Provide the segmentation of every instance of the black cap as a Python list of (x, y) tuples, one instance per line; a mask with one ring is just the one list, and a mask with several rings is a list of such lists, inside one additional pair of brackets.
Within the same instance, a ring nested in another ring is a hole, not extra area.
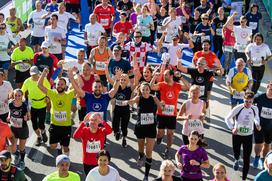
[(0, 158), (5, 158), (6, 159), (11, 158), (11, 153), (9, 151), (5, 150), (4, 150), (0, 152)]
[(115, 45), (113, 49), (114, 50), (122, 50), (121, 46), (119, 45)]

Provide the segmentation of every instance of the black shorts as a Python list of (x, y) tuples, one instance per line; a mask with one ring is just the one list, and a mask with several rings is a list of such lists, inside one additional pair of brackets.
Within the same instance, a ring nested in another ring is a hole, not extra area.
[(80, 107), (82, 108), (78, 109), (78, 117), (80, 121), (83, 121), (85, 116), (86, 116), (87, 112), (86, 111), (86, 107)]
[(70, 13), (77, 13), (78, 14), (79, 13), (81, 8), (80, 4), (74, 4), (66, 3), (66, 11)]
[(170, 129), (174, 130), (176, 127), (176, 116), (167, 116), (157, 115), (158, 127), (158, 129)]
[(29, 70), (25, 72), (21, 72), (17, 70), (16, 71), (15, 79), (15, 83), (23, 83), (26, 79), (30, 77), (30, 75)]
[(14, 134), (15, 138), (20, 139), (27, 139), (29, 136), (29, 131), (28, 126), (20, 128), (16, 128), (12, 126), (11, 127), (12, 133)]
[(105, 87), (107, 87), (107, 80), (106, 75), (99, 75), (100, 80), (102, 85)]
[(134, 134), (136, 135), (137, 139), (153, 138), (155, 139), (157, 134), (156, 125), (154, 124), (155, 125), (143, 126), (135, 125)]
[(63, 58), (62, 53), (58, 54), (52, 54), (56, 56), (58, 60), (62, 60)]
[(37, 45), (41, 45), (43, 43), (44, 39), (44, 37), (39, 37), (31, 36), (31, 45), (34, 45), (32, 46)]
[(4, 122), (7, 123), (7, 118), (9, 114), (10, 113), (7, 113), (0, 115), (0, 119)]
[(71, 134), (71, 126), (60, 126), (52, 125), (51, 123), (49, 130), (49, 144), (53, 144), (60, 143), (60, 145), (68, 147), (70, 142)]
[(206, 87), (207, 91), (211, 91), (212, 90), (213, 82), (214, 81), (209, 81), (208, 83), (207, 81), (207, 86)]
[(254, 127), (254, 136), (255, 144), (260, 144), (264, 143), (267, 144), (271, 144), (272, 140), (272, 134), (271, 130), (262, 128), (260, 131), (257, 130), (255, 126)]

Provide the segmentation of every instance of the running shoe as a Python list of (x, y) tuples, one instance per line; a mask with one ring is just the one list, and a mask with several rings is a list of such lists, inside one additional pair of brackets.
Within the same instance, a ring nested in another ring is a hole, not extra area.
[(239, 160), (235, 160), (233, 167), (233, 168), (236, 172), (239, 168)]
[(117, 142), (119, 140), (121, 135), (120, 134), (118, 131), (116, 134), (115, 132), (115, 138)]
[(122, 143), (122, 147), (126, 148), (127, 147), (127, 143), (126, 139), (123, 138)]
[(157, 138), (156, 143), (158, 144), (156, 145), (160, 145), (162, 141), (162, 138)]
[(22, 170), (26, 169), (25, 168), (25, 162), (24, 161), (20, 161), (19, 164), (19, 168)]
[(137, 161), (137, 167), (141, 168), (144, 164), (145, 160), (144, 162), (145, 157), (144, 156), (141, 158), (139, 157)]
[(259, 164), (260, 156), (255, 156), (253, 163), (253, 168), (256, 168), (254, 169), (258, 168)]
[(35, 145), (36, 146), (40, 146), (42, 142), (42, 138), (41, 137), (37, 137), (37, 139)]
[(42, 140), (45, 144), (48, 140), (48, 138), (45, 131), (44, 132), (43, 134), (42, 132)]
[(143, 181), (148, 181), (148, 177), (146, 176), (145, 175)]

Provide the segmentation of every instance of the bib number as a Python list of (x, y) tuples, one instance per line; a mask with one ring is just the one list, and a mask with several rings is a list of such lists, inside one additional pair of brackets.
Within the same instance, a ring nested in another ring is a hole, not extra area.
[(244, 97), (244, 92), (241, 92), (235, 91), (233, 95), (233, 98), (236, 99), (243, 99)]
[(98, 62), (100, 61), (96, 62), (96, 70), (98, 70), (102, 71), (103, 70), (104, 72), (105, 68), (105, 63), (103, 62)]
[(202, 129), (203, 127), (202, 121), (198, 119), (189, 119), (188, 122), (188, 130), (190, 134), (192, 131), (193, 131)]
[(174, 105), (165, 105), (163, 110), (162, 113), (164, 115), (173, 116), (174, 115), (175, 107)]
[(100, 141), (91, 141), (93, 142), (88, 141), (86, 145), (86, 152), (89, 153), (98, 153), (100, 151), (101, 145)]
[(199, 86), (200, 88), (200, 96), (204, 96), (205, 94), (205, 86)]
[(19, 71), (24, 72), (28, 71), (30, 67), (30, 64), (26, 63), (22, 63), (18, 64)]
[(16, 128), (22, 128), (23, 120), (23, 118), (16, 118), (12, 117), (10, 118), (11, 126), (12, 126)]
[(117, 100), (116, 98), (115, 104), (118, 106), (127, 106), (127, 104), (128, 106), (127, 101), (121, 100)]
[(154, 114), (152, 113), (141, 113), (141, 125), (147, 125), (154, 124)]
[(246, 46), (248, 45), (237, 45), (237, 51), (240, 52), (245, 52)]
[(0, 102), (0, 113), (4, 113), (6, 109), (6, 103), (4, 102)]
[(206, 36), (201, 36), (201, 42), (203, 42), (205, 40), (209, 40), (210, 42), (210, 36), (208, 35)]
[(161, 33), (159, 34), (163, 33), (162, 26), (157, 26), (157, 33)]
[(233, 47), (231, 46), (224, 46), (224, 51), (229, 52), (233, 52)]
[(108, 26), (109, 24), (109, 19), (101, 19), (100, 22), (101, 25), (104, 26)]
[(67, 120), (67, 112), (65, 111), (55, 111), (54, 114), (54, 119), (57, 121), (62, 122)]
[(249, 27), (253, 30), (257, 29), (257, 27), (258, 23), (256, 22), (249, 22)]
[(270, 108), (262, 107), (261, 113), (261, 117), (267, 119), (272, 119), (272, 109)]

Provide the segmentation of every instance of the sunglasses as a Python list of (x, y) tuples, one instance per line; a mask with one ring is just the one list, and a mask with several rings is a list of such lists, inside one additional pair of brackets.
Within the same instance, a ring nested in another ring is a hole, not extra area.
[(253, 101), (251, 100), (245, 100), (245, 103), (253, 103)]
[(207, 64), (204, 63), (197, 63), (197, 65), (203, 66)]
[(242, 21), (239, 23), (246, 23), (246, 21)]
[(202, 18), (202, 20), (208, 20), (208, 18)]
[(134, 38), (141, 38), (141, 36), (134, 36)]

